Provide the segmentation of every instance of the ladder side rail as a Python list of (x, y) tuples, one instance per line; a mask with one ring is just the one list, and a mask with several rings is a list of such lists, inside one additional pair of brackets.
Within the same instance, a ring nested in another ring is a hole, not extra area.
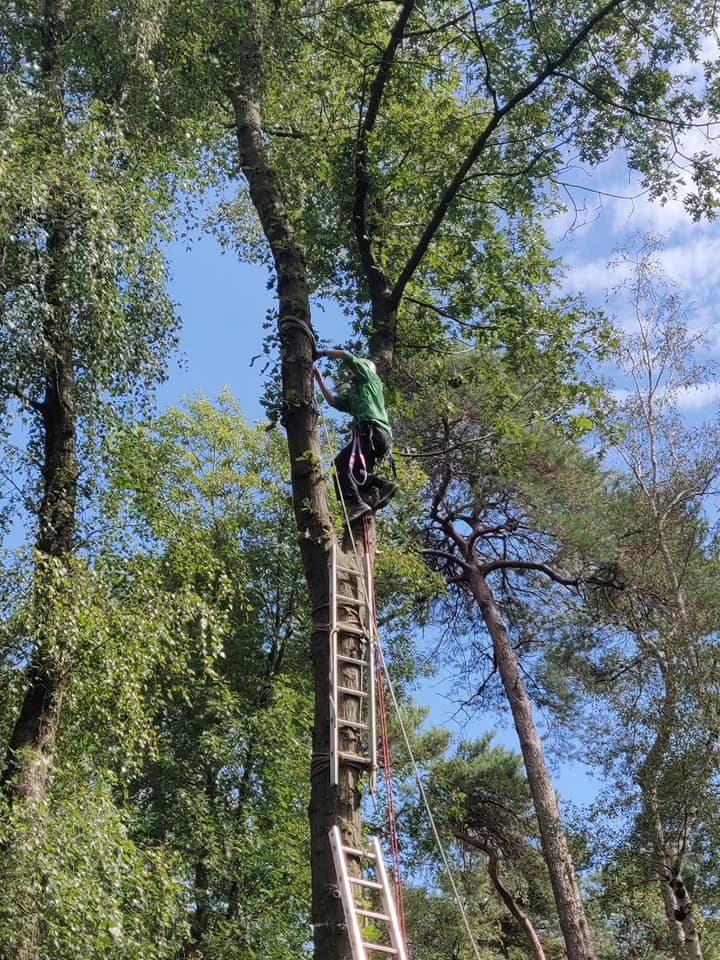
[(337, 657), (338, 635), (337, 606), (337, 547), (334, 538), (331, 546), (329, 570), (329, 611), (330, 615), (329, 650), (329, 658), (330, 736), (329, 741), (330, 783), (332, 787), (339, 783), (339, 716), (337, 682), (338, 662)]
[(336, 825), (331, 828), (330, 835), (330, 841), (336, 872), (338, 884), (353, 952), (354, 960), (368, 960), (366, 951), (363, 945), (363, 939), (356, 912), (356, 905), (344, 853), (342, 848), (343, 844), (340, 828)]
[(375, 644), (377, 640), (373, 637), (367, 642), (367, 664), (366, 669), (368, 693), (368, 751), (370, 764), (369, 769), (369, 787), (370, 791), (374, 796), (376, 787), (377, 755), (377, 728), (376, 705), (376, 679), (374, 667)]
[(398, 960), (408, 960), (406, 946), (400, 926), (393, 895), (390, 887), (388, 875), (384, 863), (382, 850), (378, 838), (372, 838), (371, 842), (375, 857), (376, 872), (382, 887), (382, 896), (384, 912), (390, 917), (390, 933), (392, 945), (397, 951)]
[(366, 670), (368, 693), (368, 722), (369, 726), (368, 737), (369, 759), (370, 763), (369, 774), (369, 790), (374, 796), (376, 787), (377, 756), (376, 695), (375, 647), (377, 640), (377, 630), (373, 573), (370, 555), (366, 545), (364, 560), (365, 564), (365, 590), (368, 614), (368, 641), (366, 648), (367, 666)]

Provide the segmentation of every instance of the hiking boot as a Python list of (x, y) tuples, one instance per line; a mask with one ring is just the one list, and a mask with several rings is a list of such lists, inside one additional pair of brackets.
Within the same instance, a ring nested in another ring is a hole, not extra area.
[(371, 495), (368, 499), (371, 505), (371, 509), (375, 511), (387, 505), (397, 492), (398, 485), (388, 480), (381, 479), (373, 484), (371, 491)]
[(353, 505), (346, 505), (347, 521), (349, 524), (358, 519), (371, 511), (371, 506), (364, 502), (360, 502)]

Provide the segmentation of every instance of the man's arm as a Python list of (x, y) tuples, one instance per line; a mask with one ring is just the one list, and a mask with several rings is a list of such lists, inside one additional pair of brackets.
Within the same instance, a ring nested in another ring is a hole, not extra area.
[(349, 352), (343, 349), (336, 348), (322, 349), (315, 351), (315, 358), (326, 357), (334, 359), (340, 359), (352, 356)]
[[(315, 366), (314, 371), (314, 376), (327, 403), (331, 406), (335, 408), (337, 407), (336, 399), (335, 397), (328, 388), (320, 371)], [(318, 351), (317, 356), (328, 356), (333, 351)]]

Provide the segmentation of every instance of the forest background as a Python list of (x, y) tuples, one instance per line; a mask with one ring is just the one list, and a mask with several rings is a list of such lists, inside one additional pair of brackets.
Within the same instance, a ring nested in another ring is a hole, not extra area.
[[(245, 375), (267, 361), (265, 404), (290, 437), (294, 511), (313, 611), (323, 596), (317, 565), (332, 527), (315, 463), (303, 264), (287, 226), (294, 217), (307, 250), (315, 307), (334, 283), (353, 341), (379, 359), (396, 413), (403, 493), (379, 526), (378, 585), (390, 656), (403, 697), (418, 683), (415, 639), (427, 630), (445, 667), (462, 672), (469, 715), (503, 713), (500, 670), (527, 765), (468, 728), (457, 744), (405, 700), (405, 715), (470, 919), (464, 931), (447, 899), (447, 882), (421, 817), (402, 742), (395, 769), (408, 887), (408, 930), (416, 956), (700, 957), (717, 951), (717, 791), (715, 429), (697, 416), (717, 399), (717, 330), (710, 325), (717, 273), (714, 232), (689, 220), (715, 214), (715, 155), (706, 149), (717, 55), (703, 9), (693, 25), (671, 6), (649, 27), (619, 3), (576, 11), (553, 26), (542, 11), (499, 5), (496, 11), (424, 9), (434, 26), (413, 31), (414, 4), (349, 9), (329, 7), (328, 32), (345, 25), (349, 73), (320, 109), (339, 112), (360, 63), (365, 114), (353, 152), (353, 210), (342, 203), (349, 154), (333, 117), (319, 154), (303, 154), (304, 130), (279, 123), (274, 171), (255, 132), (263, 108), (282, 118), (278, 97), (312, 71), (286, 81), (275, 60), (291, 41), (263, 5), (217, 10), (205, 42), (195, 6), (186, 5), (191, 31), (140, 5), (92, 11), (61, 1), (12, 5), (3, 20), (3, 280), (4, 518), (11, 531), (3, 591), (3, 881), (0, 941), (2, 956), (294, 956), (308, 950), (311, 911), (318, 958), (348, 953), (327, 866), (324, 785), (307, 796), (313, 688), (306, 642), (310, 619), (294, 537), (287, 463), (278, 434), (243, 424), (261, 385)], [(382, 287), (414, 234), (394, 191), (417, 216), (445, 166), (420, 143), (415, 176), (407, 180), (398, 146), (411, 133), (414, 97), (428, 124), (426, 90), (397, 52), (468, 22), (452, 36), (473, 95), (451, 94), (454, 61), (441, 55), (430, 73), (455, 147), (475, 122), (474, 97), (485, 98), (489, 120), (475, 144), (507, 166), (466, 173), (464, 205), (437, 207), (449, 228), (421, 240), (402, 270), (404, 313)], [(172, 293), (190, 322), (196, 297), (198, 334), (187, 341), (188, 373), (160, 386), (160, 396), (247, 381), (238, 406), (228, 394), (151, 420), (151, 381), (162, 380), (175, 326), (163, 258), (170, 250), (177, 274), (196, 277), (193, 294)], [(550, 755), (572, 753), (605, 774), (606, 788), (588, 809), (557, 813), (528, 709), (538, 707)], [(672, 225), (665, 247), (647, 237), (631, 239), (616, 315), (626, 340), (574, 292), (597, 293), (608, 283), (607, 248), (624, 234), (629, 202), (633, 229)], [(188, 269), (167, 240), (187, 200), (191, 234), (208, 212), (229, 253)], [(247, 259), (273, 260), (280, 301), (243, 295), (269, 281), (266, 269), (247, 272), (220, 309), (212, 307), (218, 261), (239, 277), (234, 247)], [(532, 100), (545, 81), (563, 81), (567, 65), (581, 94), (562, 102), (588, 129), (555, 128), (564, 108)], [(225, 182), (239, 173), (221, 128), (232, 129), (268, 248), (244, 193), (229, 187), (216, 208), (212, 149)], [(360, 836), (359, 780), (354, 772), (330, 800), (329, 814)], [(589, 78), (572, 55), (604, 24), (607, 58)], [(316, 696), (313, 755), (321, 758), (323, 655), (315, 623), (312, 652)], [(528, 99), (528, 139), (491, 139), (506, 114)], [(387, 92), (386, 153), (370, 176), (373, 132)], [(548, 234), (559, 253), (581, 244), (568, 273), (549, 257)], [(208, 121), (208, 82), (233, 105)], [(342, 340), (337, 318), (315, 313), (316, 330)], [(692, 295), (684, 306), (661, 273), (663, 264)], [(521, 78), (501, 49), (516, 32)], [(622, 144), (640, 176), (629, 179), (615, 146)], [(292, 200), (287, 218), (278, 201), (277, 176)], [(214, 385), (196, 367), (207, 345)], [(271, 339), (279, 318), (282, 381)], [(28, 537), (16, 551), (22, 510), (29, 515)], [(615, 379), (610, 396), (595, 381), (598, 371)], [(225, 313), (232, 327), (213, 334), (211, 321)], [(309, 799), (314, 841), (310, 857), (305, 809)], [(302, 97), (293, 104), (295, 119), (309, 115)], [(609, 174), (586, 172), (609, 156)], [(238, 83), (221, 88), (229, 62)], [(532, 697), (516, 703), (523, 677)]]

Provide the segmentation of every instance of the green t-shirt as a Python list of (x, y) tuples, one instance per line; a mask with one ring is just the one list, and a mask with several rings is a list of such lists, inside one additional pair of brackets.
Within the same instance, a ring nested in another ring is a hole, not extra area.
[(372, 421), (378, 424), (390, 432), (390, 425), (384, 402), (383, 387), (381, 379), (371, 368), (366, 360), (352, 356), (341, 358), (352, 370), (355, 376), (353, 381), (349, 387), (336, 395), (336, 407), (343, 412), (351, 414), (357, 422), (364, 421)]

